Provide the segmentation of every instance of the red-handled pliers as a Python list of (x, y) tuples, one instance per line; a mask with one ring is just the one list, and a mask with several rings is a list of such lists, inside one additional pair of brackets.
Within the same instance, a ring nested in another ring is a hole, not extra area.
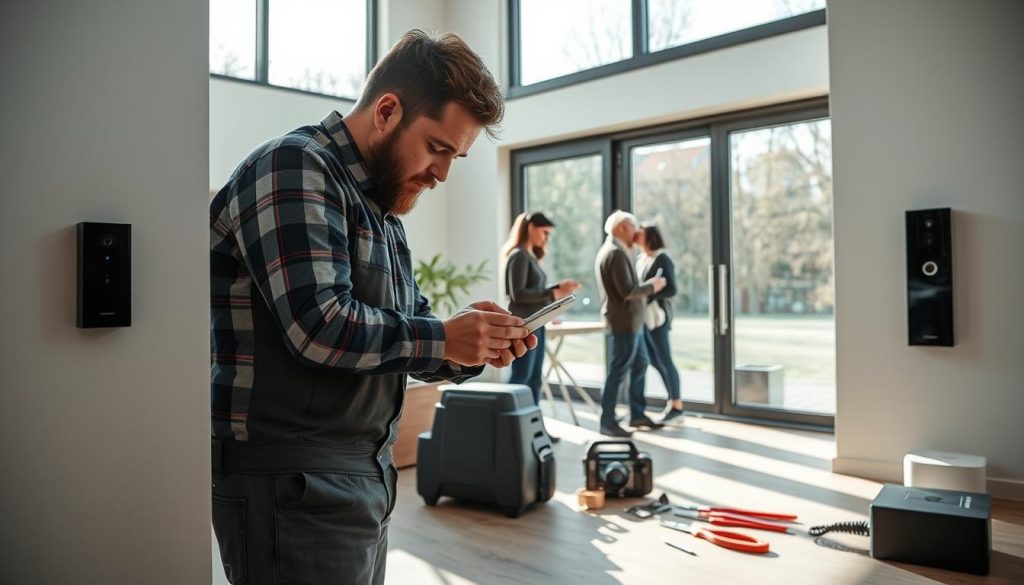
[(736, 515), (753, 518), (775, 520), (791, 522), (797, 520), (797, 515), (789, 514), (756, 511), (733, 508), (709, 506), (685, 505), (674, 505), (677, 509), (697, 512), (702, 514), (717, 513), (731, 514)]
[(704, 521), (716, 526), (749, 528), (779, 532), (788, 533), (789, 529), (786, 525), (770, 522), (749, 516), (745, 516), (721, 512), (705, 512), (683, 509), (674, 511), (674, 515), (699, 520)]
[(717, 529), (702, 528), (679, 522), (663, 520), (661, 524), (666, 527), (687, 533), (722, 547), (738, 551), (757, 554), (765, 554), (769, 552), (769, 542), (741, 533)]

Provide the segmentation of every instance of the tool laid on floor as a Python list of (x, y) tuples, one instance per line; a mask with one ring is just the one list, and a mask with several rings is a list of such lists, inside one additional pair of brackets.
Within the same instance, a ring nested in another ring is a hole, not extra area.
[(769, 543), (746, 534), (727, 530), (700, 527), (689, 524), (668, 520), (662, 520), (661, 525), (668, 528), (684, 532), (705, 540), (716, 545), (729, 549), (744, 552), (758, 554), (765, 554), (769, 552)]
[(672, 506), (669, 502), (667, 494), (663, 493), (656, 500), (642, 505), (635, 505), (625, 510), (626, 512), (634, 515), (642, 519), (649, 518), (656, 514), (660, 514), (668, 512), (672, 510)]
[(670, 541), (664, 541), (666, 545), (681, 551), (688, 554), (692, 556), (698, 556), (697, 553), (685, 548), (678, 544), (674, 543)]
[(791, 533), (786, 525), (767, 521), (750, 516), (720, 512), (703, 512), (692, 510), (677, 510), (673, 515), (707, 522), (714, 526), (747, 528), (786, 533)]
[(734, 508), (711, 506), (685, 505), (676, 505), (677, 509), (696, 512), (700, 514), (731, 514), (754, 518), (775, 520), (791, 522), (797, 520), (797, 515), (791, 514), (768, 512), (757, 511)]

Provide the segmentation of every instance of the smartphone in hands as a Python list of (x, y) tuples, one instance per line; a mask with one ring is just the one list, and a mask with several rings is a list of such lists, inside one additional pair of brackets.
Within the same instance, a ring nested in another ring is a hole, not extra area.
[(553, 302), (524, 319), (524, 326), (531, 332), (532, 332), (548, 323), (566, 311), (576, 299), (575, 294), (571, 294)]

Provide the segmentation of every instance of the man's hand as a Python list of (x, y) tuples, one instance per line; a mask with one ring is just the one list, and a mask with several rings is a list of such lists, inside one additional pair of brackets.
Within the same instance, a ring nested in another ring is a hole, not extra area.
[(528, 350), (536, 346), (538, 340), (523, 326), (523, 319), (513, 316), (506, 310), (491, 301), (483, 301), (471, 304), (469, 308), (460, 312), (443, 323), (446, 339), (444, 359), (464, 366), (474, 366), (487, 363), (497, 367), (506, 367), (517, 357), (521, 357)]
[(648, 280), (647, 283), (652, 285), (654, 289), (653, 293), (657, 293), (664, 289), (667, 283), (666, 277), (661, 276), (655, 276)]

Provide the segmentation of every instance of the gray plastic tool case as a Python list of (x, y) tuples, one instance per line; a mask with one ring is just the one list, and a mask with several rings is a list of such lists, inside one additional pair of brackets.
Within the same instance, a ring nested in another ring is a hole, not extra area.
[(544, 430), (539, 409), (534, 403), (529, 388), (522, 385), (483, 383), (467, 383), (460, 385), (443, 385), (441, 402), (437, 404), (432, 430), (419, 435), (417, 462), (417, 490), (427, 505), (434, 505), (442, 495), (470, 501), (495, 504), (509, 517), (518, 517), (531, 503), (548, 501), (555, 492), (555, 461), (550, 441)]

